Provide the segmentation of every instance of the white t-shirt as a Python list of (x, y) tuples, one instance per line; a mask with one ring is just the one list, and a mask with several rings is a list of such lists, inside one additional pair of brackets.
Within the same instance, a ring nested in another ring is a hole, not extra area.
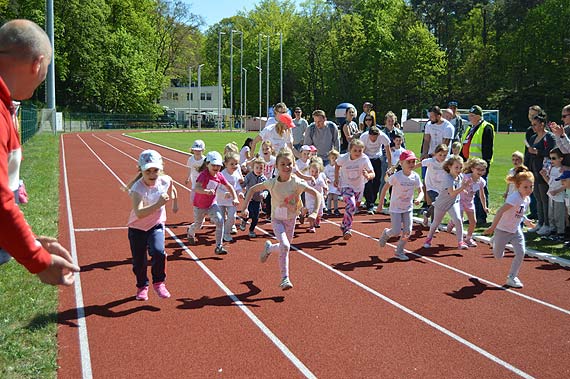
[(390, 146), (390, 139), (384, 132), (380, 131), (377, 139), (373, 142), (370, 137), (369, 132), (365, 132), (360, 136), (360, 140), (364, 143), (365, 147), (364, 152), (370, 159), (381, 158), (383, 153), (382, 146), (383, 144), (385, 148), (389, 150)]
[(515, 233), (519, 227), (527, 211), (530, 201), (530, 197), (522, 198), (520, 192), (516, 191), (506, 197), (505, 203), (513, 206), (505, 212), (503, 214), (496, 227), (498, 229), (507, 232), (511, 233)]
[(392, 187), (392, 196), (390, 202), (389, 211), (395, 213), (405, 213), (411, 211), (413, 208), (413, 202), (415, 189), (421, 189), (422, 185), (420, 176), (416, 172), (412, 171), (410, 175), (406, 176), (403, 171), (398, 171), (388, 178), (388, 182)]
[(195, 159), (194, 155), (191, 155), (188, 159), (187, 164), (188, 169), (189, 167), (189, 177), (191, 181), (191, 189), (194, 189), (195, 184), (197, 178), (199, 174), (199, 170), (203, 163), (206, 156), (202, 156), (202, 158), (198, 160)]
[[(147, 207), (156, 203), (163, 194), (167, 194), (172, 182), (172, 178), (167, 175), (159, 175), (154, 186), (150, 187), (145, 184), (142, 178), (135, 182), (129, 191), (130, 197), (134, 193), (138, 193), (141, 198), (143, 207)], [(160, 223), (164, 224), (166, 220), (166, 210), (164, 205), (143, 218), (138, 218), (133, 210), (131, 210), (128, 222), (129, 227), (145, 231), (149, 230), (153, 227)]]
[(265, 158), (266, 157), (262, 155), (263, 158), (265, 162), (265, 166), (263, 171), (263, 175), (268, 179), (273, 177), (275, 167), (276, 163), (276, 157), (272, 155), (271, 154), (268, 162)]
[(273, 148), (276, 153), (288, 144), (293, 144), (293, 139), (290, 130), (288, 129), (284, 131), (282, 136), (279, 135), (276, 130), (276, 125), (278, 124), (274, 124), (265, 127), (259, 134), (262, 138), (262, 141), (271, 141)]
[[(234, 206), (233, 202), (233, 198), (230, 193), (225, 186), (219, 185), (216, 189), (216, 201), (218, 205), (223, 206)], [(240, 171), (236, 169), (233, 174), (229, 174), (228, 169), (222, 169), (221, 173), (227, 181), (234, 189), (237, 193), (241, 191), (240, 181), (243, 181), (243, 177)]]
[(335, 166), (329, 163), (326, 167), (325, 165), (324, 173), (329, 182), (328, 185), (328, 193), (333, 194), (339, 195), (341, 194), (338, 188), (334, 186), (335, 170)]
[(302, 175), (309, 175), (308, 171), (309, 161), (310, 160), (308, 160), (304, 162), (300, 158), (296, 160), (296, 167)]
[(367, 180), (364, 176), (364, 170), (373, 171), (373, 168), (369, 158), (365, 154), (354, 160), (350, 160), (350, 153), (344, 153), (336, 161), (338, 166), (340, 166), (340, 188), (350, 187), (357, 193), (362, 193)]
[[(562, 185), (561, 181), (554, 180), (559, 177), (562, 173), (561, 167), (556, 167), (552, 166), (549, 173), (549, 191), (561, 189)], [(556, 202), (564, 202), (565, 194), (566, 192), (562, 191), (557, 194), (553, 196), (548, 193), (549, 198)]]
[(249, 146), (244, 146), (240, 151), (240, 165), (245, 163), (247, 160), (247, 155), (250, 151), (251, 150)]
[[(508, 187), (507, 196), (511, 194), (516, 191), (517, 191), (516, 187), (514, 183), (508, 183)], [(515, 168), (511, 168), (508, 172), (508, 176), (513, 176), (515, 173)]]
[(320, 195), (321, 201), (320, 205), (320, 209), (315, 209), (316, 199), (313, 195), (308, 192), (305, 195), (305, 200), (306, 206), (310, 213), (317, 211), (321, 212), (324, 208), (324, 201), (323, 192), (326, 187), (327, 189), (326, 178), (322, 172), (317, 178), (311, 181), (307, 182), (308, 185), (316, 190)]
[(448, 173), (443, 169), (443, 162), (438, 162), (434, 157), (422, 160), (422, 166), (427, 168), (424, 181), (425, 179), (426, 190), (431, 190), (435, 191), (439, 194), (443, 189), (443, 180)]
[(433, 154), (437, 145), (443, 143), (443, 139), (448, 139), (451, 141), (453, 140), (454, 132), (454, 127), (449, 121), (442, 119), (442, 124), (432, 124), (431, 121), (426, 124), (424, 133), (431, 136), (429, 145), (428, 154)]
[(403, 151), (405, 151), (406, 150), (402, 147), (401, 147), (397, 149), (396, 148), (392, 148), (391, 152), (392, 160), (392, 164), (393, 166), (397, 164), (399, 161), (400, 156)]

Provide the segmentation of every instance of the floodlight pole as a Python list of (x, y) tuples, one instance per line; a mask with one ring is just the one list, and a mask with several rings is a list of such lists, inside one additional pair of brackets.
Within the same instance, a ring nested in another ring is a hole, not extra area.
[(47, 106), (51, 111), (51, 122), (54, 134), (57, 132), (56, 117), (56, 108), (55, 85), (55, 68), (54, 57), (55, 53), (54, 32), (54, 21), (53, 0), (46, 0), (46, 31), (50, 40), (52, 51), (51, 60), (48, 69), (46, 85), (46, 94)]
[(258, 68), (259, 80), (259, 118), (258, 116), (259, 124), (259, 131), (261, 131), (261, 122), (262, 102), (262, 69), (260, 66), (256, 66), (257, 70)]
[(188, 94), (189, 100), (189, 109), (188, 124), (188, 128), (191, 129), (191, 120), (192, 100), (192, 66), (190, 66), (188, 67), (189, 71), (189, 82), (188, 86), (189, 90), (189, 96)]
[(221, 130), (221, 126), (222, 96), (222, 91), (221, 82), (222, 78), (221, 65), (221, 35), (227, 33), (220, 31), (219, 30), (218, 49), (218, 129)]
[(270, 57), (270, 37), (271, 36), (267, 35), (267, 57), (266, 78), (266, 93), (267, 113), (267, 117), (269, 120), (269, 77)]
[(283, 102), (283, 33), (279, 33), (280, 39), (280, 102)]
[(245, 132), (246, 130), (244, 123), (244, 120), (247, 121), (247, 69), (242, 67), (242, 71), (244, 72), (244, 99), (242, 117), (242, 126), (244, 130)]
[(198, 117), (199, 115), (198, 122), (198, 129), (201, 130), (202, 115), (201, 110), (201, 69), (204, 65), (205, 64), (202, 64), (198, 65)]

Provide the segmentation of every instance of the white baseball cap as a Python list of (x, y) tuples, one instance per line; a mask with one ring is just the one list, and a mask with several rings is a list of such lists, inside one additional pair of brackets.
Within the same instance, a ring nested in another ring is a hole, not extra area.
[(220, 153), (216, 151), (212, 151), (207, 154), (206, 159), (207, 162), (214, 165), (223, 165), (223, 161), (222, 157)]
[(191, 150), (199, 150), (203, 151), (205, 148), (205, 143), (203, 140), (197, 139), (199, 140), (195, 140), (191, 148)]
[(144, 150), (140, 155), (138, 160), (138, 164), (141, 170), (141, 171), (145, 171), (150, 168), (156, 168), (163, 171), (163, 161), (161, 155), (157, 151), (153, 150)]

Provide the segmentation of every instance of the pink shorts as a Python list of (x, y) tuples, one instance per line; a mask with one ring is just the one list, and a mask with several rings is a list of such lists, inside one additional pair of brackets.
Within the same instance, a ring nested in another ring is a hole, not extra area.
[(460, 210), (461, 212), (465, 211), (470, 212), (474, 212), (475, 210), (474, 200), (473, 197), (469, 198), (460, 195)]

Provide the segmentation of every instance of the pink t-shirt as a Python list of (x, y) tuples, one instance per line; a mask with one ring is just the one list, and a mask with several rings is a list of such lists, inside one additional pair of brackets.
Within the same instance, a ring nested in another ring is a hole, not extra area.
[[(135, 182), (131, 188), (129, 194), (137, 193), (141, 196), (144, 208), (156, 203), (162, 194), (167, 193), (171, 185), (172, 181), (171, 177), (167, 175), (160, 175), (157, 180), (154, 186), (150, 187), (143, 182), (142, 178)], [(151, 214), (142, 218), (138, 218), (132, 209), (128, 221), (128, 227), (145, 231), (149, 230), (160, 223), (164, 224), (166, 220), (166, 210), (164, 205)]]
[[(210, 174), (208, 169), (201, 172), (196, 180), (196, 183), (200, 183), (203, 189), (210, 189), (217, 190), (220, 185), (228, 185), (228, 183), (224, 176), (219, 171), (214, 177)], [(203, 209), (210, 208), (216, 201), (216, 195), (209, 195), (196, 192), (194, 196), (193, 203), (194, 206)]]

